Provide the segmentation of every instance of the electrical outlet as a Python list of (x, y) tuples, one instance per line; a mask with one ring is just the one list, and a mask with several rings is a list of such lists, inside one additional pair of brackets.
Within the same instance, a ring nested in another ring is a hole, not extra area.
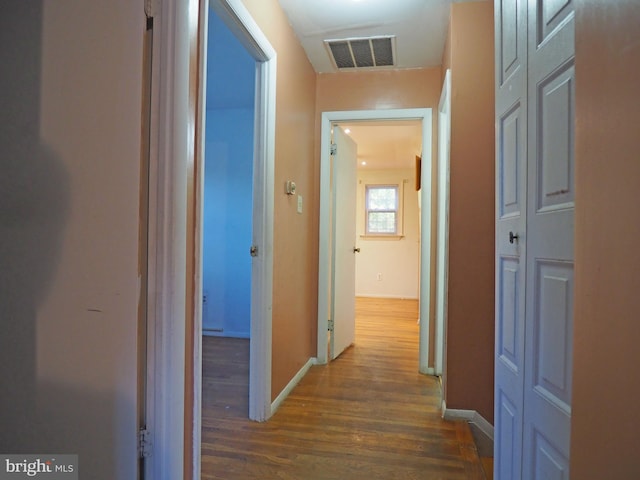
[(377, 281), (381, 281), (382, 279), (382, 273), (377, 273)]

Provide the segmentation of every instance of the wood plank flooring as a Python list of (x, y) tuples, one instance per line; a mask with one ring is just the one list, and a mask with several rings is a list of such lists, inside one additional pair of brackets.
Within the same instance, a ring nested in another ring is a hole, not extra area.
[(246, 480), (255, 479), (313, 480), (440, 479), (448, 480), (485, 478), (468, 425), (462, 422), (448, 422), (441, 419), (439, 409), (440, 389), (437, 379), (418, 374), (418, 344), (417, 301), (359, 299), (356, 304), (356, 343), (329, 365), (313, 367), (268, 422), (259, 423), (248, 421), (248, 341), (205, 337), (203, 343), (202, 479)]

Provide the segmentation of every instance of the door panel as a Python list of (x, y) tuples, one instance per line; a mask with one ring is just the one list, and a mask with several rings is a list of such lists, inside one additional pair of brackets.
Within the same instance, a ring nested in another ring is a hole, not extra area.
[(546, 440), (544, 436), (537, 432), (535, 439), (535, 450), (534, 454), (535, 460), (533, 471), (529, 478), (536, 480), (569, 480), (569, 472), (568, 459), (561, 454)]
[(498, 329), (500, 333), (497, 345), (498, 359), (515, 374), (519, 374), (522, 367), (522, 351), (520, 337), (522, 337), (523, 327), (520, 315), (521, 308), (520, 295), (521, 286), (519, 281), (520, 275), (520, 266), (517, 258), (502, 257), (502, 266), (499, 279), (500, 286), (499, 293), (500, 297), (499, 301), (500, 309), (498, 318), (499, 324)]
[(573, 118), (572, 111), (574, 84), (574, 72), (573, 65), (569, 64), (554, 73), (543, 81), (536, 91), (539, 99), (539, 120), (540, 124), (537, 142), (537, 169), (539, 173), (537, 187), (538, 212), (568, 208), (573, 208), (574, 191), (573, 186), (574, 171), (571, 151), (573, 143)]
[(575, 80), (573, 64), (574, 40), (573, 1), (557, 0), (529, 1), (529, 53), (528, 68), (529, 82), (528, 179), (527, 248), (526, 318), (523, 465), (523, 478), (568, 478), (570, 444), (574, 267), (573, 263), (574, 197), (574, 112)]
[(508, 80), (519, 70), (526, 69), (526, 8), (523, 4), (523, 0), (511, 1), (498, 0), (495, 5), (496, 45), (496, 63), (498, 83), (499, 87), (503, 87)]
[(535, 31), (537, 38), (537, 45), (540, 45), (551, 36), (554, 35), (556, 29), (561, 28), (564, 21), (569, 17), (573, 15), (573, 4), (572, 0), (534, 0), (538, 5), (535, 7), (540, 14), (537, 18)]
[(354, 141), (338, 126), (334, 126), (333, 131), (336, 152), (333, 156), (333, 227), (332, 264), (332, 299), (331, 316), (334, 326), (330, 338), (330, 358), (334, 359), (355, 341), (355, 256), (356, 224), (357, 147)]
[(496, 210), (496, 447), (495, 476), (496, 480), (535, 479), (569, 479), (569, 449), (571, 402), (573, 293), (574, 126), (573, 0), (533, 0), (519, 2), (496, 0), (496, 117), (497, 121)]
[(526, 57), (526, 3), (522, 1), (506, 0), (497, 0), (495, 5), (496, 43), (496, 134), (496, 258), (495, 405), (495, 450), (494, 475), (496, 479), (513, 480), (520, 478), (521, 471), (524, 376), (525, 293), (526, 217), (526, 162), (527, 118)]
[(534, 389), (568, 413), (570, 409), (571, 395), (571, 385), (569, 381), (571, 372), (571, 359), (567, 354), (571, 349), (572, 318), (573, 304), (572, 300), (573, 280), (573, 270), (570, 264), (565, 265), (561, 263), (544, 261), (536, 263), (536, 291), (537, 303), (534, 307), (536, 311), (533, 328), (534, 336), (534, 351), (536, 359), (533, 375)]
[(515, 473), (520, 471), (520, 450), (513, 447), (521, 444), (521, 410), (514, 405), (505, 394), (501, 390), (496, 398), (496, 408), (495, 451), (496, 453), (494, 466), (496, 478), (505, 479), (513, 479), (518, 478)]

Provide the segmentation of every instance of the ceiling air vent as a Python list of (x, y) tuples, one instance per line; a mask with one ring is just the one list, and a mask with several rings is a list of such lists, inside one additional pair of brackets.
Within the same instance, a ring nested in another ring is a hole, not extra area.
[(395, 36), (384, 36), (386, 37), (355, 38), (336, 40), (326, 40), (325, 44), (337, 69), (371, 68), (395, 66)]

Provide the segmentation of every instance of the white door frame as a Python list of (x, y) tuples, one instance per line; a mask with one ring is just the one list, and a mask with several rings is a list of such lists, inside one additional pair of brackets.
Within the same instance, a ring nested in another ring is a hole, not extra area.
[(434, 369), (436, 375), (443, 375), (445, 368), (446, 334), (448, 303), (448, 246), (449, 224), (449, 179), (450, 157), (450, 103), (451, 73), (447, 68), (440, 99), (438, 111), (438, 193), (437, 210), (436, 297), (435, 339), (434, 344)]
[(372, 120), (422, 120), (422, 141), (423, 149), (421, 175), (421, 184), (427, 187), (421, 189), (421, 231), (420, 299), (419, 372), (431, 374), (434, 370), (428, 366), (429, 350), (429, 320), (431, 256), (431, 203), (432, 135), (432, 108), (418, 108), (412, 109), (368, 110), (323, 112), (321, 120), (320, 197), (319, 230), (319, 265), (318, 310), (317, 360), (320, 365), (328, 362), (327, 344), (328, 340), (329, 296), (330, 224), (329, 226), (331, 194), (330, 188), (331, 162), (330, 158), (331, 124), (337, 122)]
[[(187, 231), (187, 172), (195, 160), (204, 158), (204, 87), (206, 80), (206, 60), (207, 16), (200, 14), (209, 10), (209, 0), (165, 0), (161, 2), (149, 2), (148, 13), (154, 17), (150, 150), (149, 273), (147, 364), (147, 427), (151, 432), (154, 452), (145, 462), (145, 475), (149, 478), (167, 479), (182, 478), (184, 465), (184, 408), (193, 409), (192, 472), (194, 480), (200, 476), (202, 293), (202, 262), (195, 261), (195, 290), (193, 298), (186, 299)], [(211, 6), (235, 34), (256, 61), (256, 113), (254, 159), (254, 212), (253, 241), (259, 252), (252, 265), (252, 296), (250, 386), (250, 418), (263, 421), (271, 415), (271, 335), (275, 117), (276, 53), (240, 0), (211, 0)], [(195, 256), (201, 258), (202, 236), (203, 165), (195, 165)], [(186, 324), (193, 322), (193, 356), (194, 386), (185, 385)], [(191, 45), (199, 43), (198, 79), (190, 78)], [(185, 388), (192, 388), (194, 393), (194, 405), (184, 405)], [(185, 319), (185, 305), (194, 301), (194, 319)], [(199, 85), (195, 100), (197, 108), (193, 108), (193, 85)]]

